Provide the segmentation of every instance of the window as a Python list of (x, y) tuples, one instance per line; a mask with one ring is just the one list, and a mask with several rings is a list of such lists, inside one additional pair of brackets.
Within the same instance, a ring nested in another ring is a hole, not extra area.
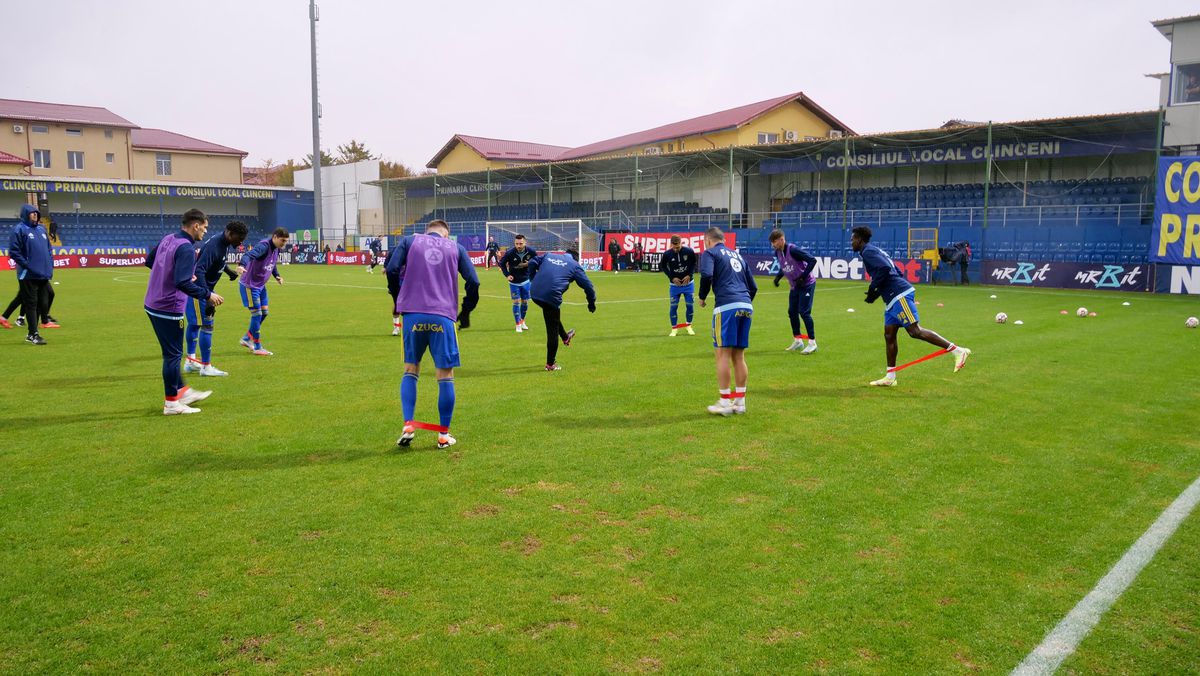
[(156, 153), (156, 175), (161, 176), (172, 176), (172, 170), (171, 155), (168, 153)]
[(30, 129), (32, 133), (36, 133), (45, 134), (49, 133), (49, 127), (46, 125), (31, 125)]
[(1192, 63), (1190, 64), (1177, 64), (1172, 77), (1172, 105), (1195, 103), (1200, 103), (1200, 63)]
[(34, 167), (40, 169), (47, 169), (51, 168), (51, 159), (50, 150), (46, 149), (35, 149), (33, 152), (33, 159)]
[(113, 153), (106, 153), (105, 159), (107, 164), (113, 164), (115, 160), (115, 154)]
[(777, 143), (779, 140), (779, 133), (773, 133), (759, 132), (757, 138), (757, 143), (762, 144)]
[(78, 170), (82, 171), (84, 168), (84, 153), (81, 151), (67, 151), (68, 164), (68, 168), (72, 170)]
[(112, 139), (113, 137), (113, 131), (110, 129), (105, 129), (104, 131), (104, 135), (106, 139)]
[(82, 136), (82, 130), (80, 129), (67, 128), (65, 131), (66, 135), (71, 136)]

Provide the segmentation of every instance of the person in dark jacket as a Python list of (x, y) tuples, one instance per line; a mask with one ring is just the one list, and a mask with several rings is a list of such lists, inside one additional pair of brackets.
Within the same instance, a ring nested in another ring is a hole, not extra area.
[(619, 273), (619, 261), (621, 250), (621, 248), (615, 238), (609, 241), (608, 247), (608, 251), (611, 261), (611, 268), (614, 273)]
[(53, 259), (48, 234), (39, 221), (40, 214), (34, 205), (24, 204), (21, 209), (20, 222), (13, 227), (9, 242), (9, 256), (15, 265), (22, 301), (22, 313), (26, 320), (27, 331), (26, 342), (35, 345), (43, 345), (47, 342), (38, 334), (39, 320), (49, 313), (50, 285), (53, 274)]
[(547, 335), (547, 348), (546, 371), (562, 370), (556, 361), (559, 338), (568, 348), (575, 334), (575, 330), (565, 331), (561, 321), (562, 296), (573, 281), (584, 290), (588, 304), (588, 311), (594, 313), (596, 308), (596, 296), (594, 288), (582, 267), (569, 254), (549, 253), (534, 258), (528, 262), (531, 285), (530, 293), (533, 301), (542, 309)]

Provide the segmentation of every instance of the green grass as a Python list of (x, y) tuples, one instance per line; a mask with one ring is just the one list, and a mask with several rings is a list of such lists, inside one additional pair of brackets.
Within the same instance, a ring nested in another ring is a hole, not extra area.
[[(667, 338), (666, 283), (659, 274), (596, 274), (600, 309), (589, 316), (573, 289), (563, 315), (578, 342), (559, 351), (563, 372), (545, 373), (540, 313), (531, 309), (532, 334), (513, 333), (506, 286), (494, 271), (484, 276), (484, 297), (471, 329), (462, 332), (454, 448), (438, 452), (429, 433), (399, 451), (401, 344), (392, 337), (383, 280), (357, 269), (289, 266), (263, 334), (273, 358), (253, 358), (235, 344), (247, 320), (231, 284), (220, 285), (233, 302), (219, 310), (214, 362), (232, 376), (193, 382), (216, 390), (199, 415), (163, 418), (157, 346), (141, 306), (144, 270), (62, 271), (54, 315), (63, 323), (43, 349), (24, 345), (18, 331), (0, 331), (0, 430), (0, 672), (495, 672), (1006, 673), (1023, 658), (1200, 472), (1198, 332), (1182, 328), (1185, 316), (1199, 314), (1195, 299), (1126, 294), (936, 287), (918, 289), (923, 324), (976, 351), (966, 369), (955, 375), (946, 356), (908, 369), (894, 390), (865, 387), (883, 372), (880, 305), (863, 305), (861, 284), (820, 282), (815, 302), (821, 350), (810, 357), (782, 351), (790, 341), (784, 291), (765, 286), (756, 303), (746, 416), (722, 419), (704, 413), (716, 390), (705, 309), (696, 308), (700, 336)], [(1079, 672), (1182, 673), (1200, 664), (1199, 515), (1192, 516), (1066, 665)], [(436, 386), (429, 363), (419, 389), (418, 418), (436, 420)], [(933, 348), (902, 337), (902, 362)], [(1081, 304), (1100, 313), (1095, 319), (1058, 315)], [(990, 321), (1002, 309), (1011, 317), (1007, 326)]]

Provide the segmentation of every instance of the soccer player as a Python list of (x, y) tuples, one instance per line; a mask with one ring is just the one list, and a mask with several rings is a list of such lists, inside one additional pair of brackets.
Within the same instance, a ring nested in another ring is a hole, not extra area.
[(382, 255), (382, 244), (380, 238), (377, 237), (369, 239), (368, 246), (370, 253), (370, 261), (368, 269), (369, 274), (373, 274), (375, 267), (380, 263), (380, 259)]
[[(185, 306), (187, 356), (184, 366), (184, 373), (195, 372), (202, 376), (228, 376), (227, 372), (222, 371), (211, 364), (211, 354), (216, 307), (205, 299), (189, 298)], [(223, 274), (228, 275), (231, 281), (236, 280), (240, 272), (227, 264), (226, 259), (229, 248), (235, 248), (245, 240), (248, 230), (244, 222), (235, 220), (229, 222), (223, 232), (208, 239), (202, 246), (195, 265), (196, 283), (211, 293)], [(199, 347), (199, 358), (197, 358), (197, 343)]]
[(584, 290), (588, 303), (588, 311), (594, 313), (596, 297), (594, 288), (584, 270), (570, 254), (549, 253), (530, 260), (529, 269), (532, 277), (531, 294), (533, 300), (542, 309), (547, 335), (547, 346), (546, 371), (562, 370), (556, 361), (559, 338), (568, 348), (575, 334), (575, 330), (565, 331), (561, 321), (561, 307), (563, 294), (573, 281)]
[(933, 331), (920, 327), (914, 289), (897, 268), (888, 254), (870, 243), (873, 231), (865, 225), (852, 229), (851, 248), (862, 257), (866, 273), (872, 278), (864, 302), (873, 303), (881, 296), (884, 300), (884, 331), (888, 369), (884, 378), (870, 382), (871, 386), (890, 387), (896, 385), (897, 336), (899, 328), (903, 326), (911, 337), (927, 342), (941, 348), (955, 356), (954, 373), (962, 369), (972, 350), (955, 345)]
[(402, 286), (405, 272), (402, 267), (394, 272), (389, 268), (389, 264), (398, 248), (394, 246), (388, 250), (384, 263), (385, 275), (387, 283), (388, 291), (392, 299), (392, 313), (393, 329), (392, 336), (401, 336), (401, 315), (397, 305), (399, 293)]
[(486, 248), (487, 255), (486, 262), (486, 266), (489, 268), (499, 263), (499, 256), (500, 246), (494, 237), (489, 237), (489, 241)]
[(147, 291), (144, 300), (144, 307), (160, 345), (163, 362), (162, 373), (165, 395), (163, 415), (193, 414), (201, 411), (189, 405), (211, 396), (211, 391), (195, 391), (185, 384), (180, 370), (184, 339), (184, 307), (189, 297), (204, 300), (214, 306), (221, 305), (223, 298), (193, 281), (196, 261), (193, 244), (203, 238), (208, 226), (207, 217), (199, 209), (191, 209), (183, 214), (181, 231), (167, 235), (149, 252), (145, 263), (151, 270)]
[(53, 275), (53, 258), (50, 243), (45, 228), (39, 222), (40, 213), (33, 205), (25, 204), (21, 206), (20, 221), (13, 227), (8, 245), (8, 254), (15, 266), (22, 303), (22, 314), (26, 320), (27, 335), (25, 341), (33, 345), (45, 345), (46, 341), (38, 334), (39, 318), (46, 318), (49, 311), (50, 286)]
[(251, 317), (247, 334), (240, 339), (241, 345), (251, 350), (253, 355), (270, 356), (274, 353), (264, 349), (261, 340), (261, 327), (268, 315), (268, 296), (266, 288), (267, 278), (272, 276), (280, 286), (284, 283), (276, 266), (279, 250), (288, 240), (290, 235), (284, 227), (277, 227), (269, 238), (263, 239), (241, 258), (240, 266), (244, 269), (240, 283), (240, 293), (244, 305), (250, 312)]
[(516, 326), (516, 332), (520, 333), (529, 328), (525, 322), (530, 296), (530, 285), (528, 273), (528, 263), (533, 257), (537, 256), (537, 252), (531, 248), (527, 247), (525, 236), (518, 233), (514, 238), (514, 246), (506, 252), (499, 262), (499, 267), (502, 273), (509, 281), (510, 293), (513, 305), (513, 314)]
[[(725, 416), (746, 413), (745, 400), (748, 371), (743, 354), (747, 347), (753, 312), (752, 301), (758, 290), (750, 268), (739, 253), (724, 246), (724, 234), (719, 228), (711, 227), (705, 232), (706, 250), (701, 254), (699, 266), (701, 281), (699, 292), (700, 304), (704, 308), (710, 289), (715, 293), (712, 330), (720, 399), (706, 410), (713, 414)], [(730, 389), (731, 370), (735, 388)]]
[(457, 443), (450, 430), (455, 403), (454, 369), (460, 365), (455, 321), (459, 319), (457, 272), (466, 282), (461, 314), (465, 325), (479, 298), (479, 282), (466, 249), (449, 239), (449, 225), (438, 218), (429, 223), (424, 234), (411, 235), (401, 240), (385, 269), (394, 275), (404, 270), (404, 282), (398, 295), (397, 308), (402, 314), (405, 370), (399, 390), (405, 424), (397, 445), (408, 446), (416, 434), (415, 412), (420, 364), (426, 350), (430, 351), (437, 372), (439, 421), (437, 447), (443, 449)]
[[(816, 280), (812, 275), (816, 259), (801, 248), (787, 242), (782, 230), (776, 229), (769, 234), (770, 245), (774, 249), (779, 271), (773, 281), (777, 288), (784, 277), (788, 279), (790, 285), (788, 313), (794, 340), (785, 351), (802, 350), (801, 354), (806, 355), (813, 353), (818, 349), (815, 337), (814, 325), (811, 312), (815, 293)], [(804, 322), (806, 334), (800, 332), (800, 319)], [(807, 338), (810, 344), (806, 347), (804, 342)]]
[[(661, 258), (660, 267), (670, 282), (669, 320), (672, 326), (669, 337), (677, 337), (679, 328), (685, 328), (689, 335), (695, 335), (692, 324), (694, 310), (693, 301), (694, 286), (693, 277), (697, 262), (696, 253), (689, 247), (682, 246), (682, 240), (677, 234), (670, 237), (670, 248)], [(684, 300), (686, 307), (686, 321), (683, 325), (678, 322), (678, 306), (681, 296)]]

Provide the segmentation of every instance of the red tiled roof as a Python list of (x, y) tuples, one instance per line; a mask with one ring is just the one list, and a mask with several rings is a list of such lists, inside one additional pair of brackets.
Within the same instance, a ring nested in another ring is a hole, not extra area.
[(132, 147), (137, 148), (185, 151), (212, 154), (238, 155), (243, 157), (248, 156), (247, 152), (197, 139), (161, 129), (146, 129), (138, 128), (132, 130), (131, 135)]
[(101, 107), (71, 105), (8, 99), (0, 99), (0, 118), (26, 120), (44, 122), (91, 125), (126, 128), (137, 128), (135, 124)]
[(436, 168), (437, 164), (460, 142), (467, 144), (486, 159), (500, 161), (507, 160), (545, 162), (555, 160), (563, 152), (570, 149), (566, 147), (519, 141), (495, 139), (457, 134), (426, 164), (427, 168)]
[(560, 155), (557, 160), (570, 160), (644, 145), (666, 140), (737, 128), (774, 109), (795, 101), (802, 103), (834, 128), (849, 133), (853, 133), (849, 128), (814, 103), (801, 92), (786, 95), (650, 129), (609, 139), (572, 149)]
[(23, 166), (28, 166), (32, 164), (31, 161), (9, 153), (0, 150), (0, 164), (15, 164)]

